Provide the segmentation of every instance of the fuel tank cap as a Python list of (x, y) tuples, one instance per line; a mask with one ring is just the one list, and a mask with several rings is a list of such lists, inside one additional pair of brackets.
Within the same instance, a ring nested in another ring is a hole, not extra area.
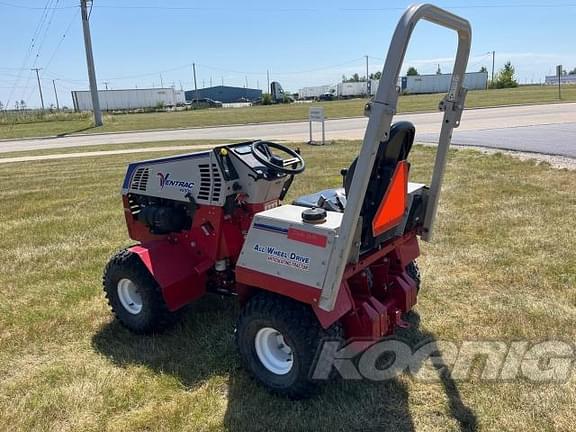
[(301, 215), (304, 222), (309, 223), (317, 224), (325, 222), (327, 215), (326, 210), (319, 208), (309, 208), (302, 211)]

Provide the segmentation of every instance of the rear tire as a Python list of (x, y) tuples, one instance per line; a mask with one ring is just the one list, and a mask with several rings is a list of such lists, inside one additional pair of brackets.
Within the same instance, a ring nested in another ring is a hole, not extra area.
[(416, 283), (417, 292), (421, 291), (420, 290), (421, 284), (421, 275), (420, 270), (415, 260), (409, 263), (406, 267), (406, 271), (408, 274)]
[(168, 310), (157, 283), (137, 255), (128, 250), (122, 250), (112, 257), (108, 263), (104, 272), (103, 279), (104, 291), (109, 304), (116, 317), (123, 325), (134, 333), (147, 334), (159, 332), (172, 325), (175, 321), (175, 315)]
[(318, 392), (319, 382), (311, 380), (311, 373), (317, 351), (323, 339), (340, 339), (342, 335), (342, 327), (338, 322), (324, 331), (310, 307), (289, 298), (267, 293), (261, 293), (253, 297), (244, 308), (238, 320), (236, 331), (236, 343), (244, 366), (253, 377), (271, 392), (294, 399), (309, 398)]

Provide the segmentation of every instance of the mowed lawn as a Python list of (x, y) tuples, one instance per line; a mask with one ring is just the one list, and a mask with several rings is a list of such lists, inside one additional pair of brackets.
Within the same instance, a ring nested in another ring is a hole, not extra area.
[[(134, 336), (114, 322), (101, 291), (101, 273), (110, 254), (132, 242), (126, 236), (119, 190), (126, 164), (134, 158), (158, 157), (156, 153), (0, 165), (0, 430), (13, 431), (205, 431), (228, 430), (248, 431), (375, 430), (389, 431), (502, 430), (534, 431), (573, 430), (576, 423), (576, 380), (561, 384), (534, 384), (524, 379), (504, 383), (482, 381), (478, 369), (467, 383), (447, 379), (429, 385), (406, 374), (384, 383), (337, 382), (326, 387), (319, 398), (295, 402), (270, 396), (241, 370), (232, 337), (238, 308), (232, 298), (207, 297), (191, 307), (182, 322), (163, 336)], [(414, 344), (433, 339), (460, 342), (467, 340), (538, 341), (553, 339), (576, 341), (576, 231), (574, 227), (576, 171), (558, 170), (530, 161), (521, 161), (498, 154), (486, 156), (469, 149), (450, 153), (434, 244), (422, 246), (423, 285), (416, 310), (421, 326), (400, 333)], [(359, 143), (341, 142), (334, 147), (301, 147), (309, 167), (296, 181), (290, 197), (340, 183), (339, 169), (348, 165)], [(412, 180), (426, 181), (431, 168), (435, 148), (417, 146), (412, 153)]]
[[(164, 129), (269, 122), (303, 120), (307, 119), (310, 104), (295, 103), (287, 105), (257, 106), (241, 108), (215, 109), (157, 113), (105, 115), (103, 127), (97, 128), (92, 127), (92, 117), (86, 113), (69, 115), (65, 121), (60, 114), (52, 120), (26, 123), (15, 123), (0, 116), (0, 139), (63, 135), (77, 133), (111, 132), (153, 129)], [(558, 102), (557, 88), (553, 86), (524, 86), (513, 89), (469, 91), (466, 102), (467, 108), (517, 104), (540, 103), (551, 103)], [(336, 101), (313, 103), (324, 107), (327, 118), (357, 117), (362, 116), (366, 98)], [(398, 110), (402, 112), (435, 111), (444, 94), (400, 96)], [(563, 102), (576, 101), (576, 86), (568, 86), (563, 89)]]

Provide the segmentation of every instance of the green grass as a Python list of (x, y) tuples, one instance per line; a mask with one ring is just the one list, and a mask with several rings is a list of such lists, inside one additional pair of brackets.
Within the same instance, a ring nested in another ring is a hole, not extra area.
[[(112, 252), (131, 243), (126, 234), (119, 191), (126, 165), (135, 155), (0, 165), (0, 351), (0, 431), (140, 431), (365, 430), (424, 431), (467, 430), (476, 421), (480, 430), (569, 431), (575, 423), (576, 382), (535, 385), (523, 380), (501, 383), (484, 382), (475, 375), (471, 382), (422, 383), (406, 375), (385, 383), (339, 382), (327, 386), (319, 398), (296, 403), (271, 396), (249, 379), (240, 366), (233, 344), (233, 326), (239, 310), (234, 300), (208, 297), (195, 304), (176, 328), (156, 337), (134, 336), (114, 322), (101, 292), (101, 272)], [(576, 340), (576, 255), (573, 211), (576, 205), (576, 173), (497, 154), (486, 156), (469, 149), (450, 152), (434, 244), (422, 246), (423, 285), (416, 312), (421, 316), (421, 327), (401, 333), (413, 341), (433, 338), (445, 340)], [(308, 170), (296, 181), (290, 197), (340, 183), (339, 169), (349, 164), (359, 143), (341, 142), (329, 148), (303, 146)], [(434, 148), (417, 146), (412, 153), (412, 181), (426, 180), (433, 161)], [(160, 155), (156, 153), (138, 155), (139, 159)]]
[[(153, 129), (164, 129), (268, 122), (302, 120), (308, 117), (309, 104), (291, 104), (289, 105), (259, 106), (230, 109), (214, 109), (160, 113), (106, 115), (103, 127), (93, 129), (90, 117), (73, 115), (66, 121), (59, 120), (30, 123), (0, 124), (0, 138), (15, 138), (49, 136), (77, 133), (114, 132)], [(526, 86), (513, 89), (505, 89), (469, 92), (466, 105), (468, 108), (501, 105), (557, 102), (557, 89), (552, 86), (545, 87), (537, 86)], [(355, 117), (363, 115), (364, 99), (354, 99), (339, 101), (315, 103), (324, 106), (327, 118)], [(443, 95), (416, 95), (400, 97), (399, 112), (433, 111), (437, 109), (438, 103)], [(563, 101), (576, 101), (576, 85), (563, 89)]]
[[(25, 150), (10, 152), (0, 153), (0, 161), (6, 158), (50, 155), (59, 154), (82, 153), (104, 151), (117, 151), (137, 149), (174, 147), (191, 146), (205, 146), (229, 143), (235, 140), (178, 140), (174, 141), (160, 141), (137, 143), (119, 144), (115, 145), (103, 144), (95, 145), (58, 148), (48, 148), (37, 150)], [(138, 159), (138, 155), (131, 156)], [(192, 150), (183, 150), (187, 152)]]

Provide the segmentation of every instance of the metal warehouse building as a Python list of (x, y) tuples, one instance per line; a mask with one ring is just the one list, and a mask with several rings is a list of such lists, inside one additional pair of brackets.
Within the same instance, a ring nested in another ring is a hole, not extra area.
[[(262, 96), (262, 90), (242, 87), (222, 86), (216, 86), (212, 87), (197, 89), (198, 99), (207, 98), (226, 103), (231, 103), (246, 100), (253, 101), (260, 100)], [(185, 92), (186, 101), (193, 101), (196, 97), (196, 90), (190, 90)]]
[[(98, 93), (101, 109), (106, 111), (119, 110), (129, 110), (143, 108), (152, 108), (160, 105), (165, 106), (175, 106), (185, 103), (183, 91), (176, 90), (173, 88), (154, 88), (150, 89), (132, 89), (110, 90), (99, 90)], [(72, 91), (72, 98), (75, 111), (90, 111), (93, 109), (91, 95), (90, 91)]]

